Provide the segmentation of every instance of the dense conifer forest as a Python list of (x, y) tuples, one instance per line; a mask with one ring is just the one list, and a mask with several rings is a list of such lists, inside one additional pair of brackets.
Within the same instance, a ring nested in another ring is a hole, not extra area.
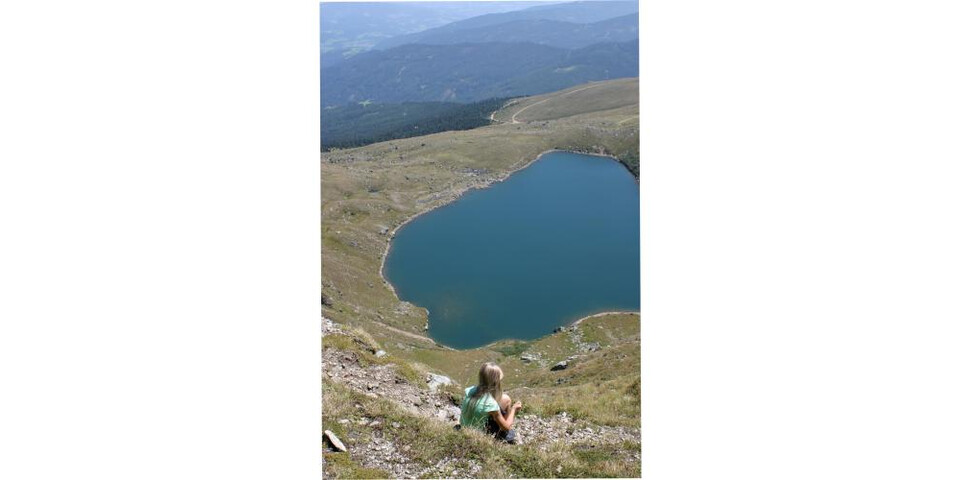
[(452, 130), (463, 130), (484, 126), (490, 124), (490, 115), (504, 104), (508, 99), (495, 98), (467, 104), (447, 102), (410, 102), (395, 104), (357, 103), (324, 108), (321, 114), (321, 144), (323, 152), (334, 148), (351, 148), (394, 139), (418, 136)]

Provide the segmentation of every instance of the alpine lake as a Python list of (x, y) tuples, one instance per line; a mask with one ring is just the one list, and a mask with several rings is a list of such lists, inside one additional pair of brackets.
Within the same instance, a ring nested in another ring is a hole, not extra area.
[(531, 340), (583, 317), (606, 311), (640, 311), (640, 247), (639, 186), (635, 177), (613, 158), (558, 151), (553, 151), (488, 188), (469, 191), (452, 203), (417, 217), (401, 228), (393, 239), (382, 271), (401, 299), (428, 309), (429, 335), (440, 344), (459, 349), (476, 348), (501, 339)]

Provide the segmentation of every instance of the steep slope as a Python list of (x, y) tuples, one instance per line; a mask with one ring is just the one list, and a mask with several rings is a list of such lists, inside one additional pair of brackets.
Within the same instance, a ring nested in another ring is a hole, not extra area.
[(440, 101), (470, 102), (491, 98), (538, 94), (590, 81), (636, 76), (639, 64), (637, 42), (595, 44), (581, 49), (569, 50), (529, 43), (518, 44), (496, 43), (441, 45), (407, 45), (385, 51), (374, 51), (361, 54), (321, 70), (322, 103), (323, 107), (363, 101), (386, 103)]
[(478, 16), (429, 29), (416, 33), (398, 36), (384, 40), (376, 45), (376, 49), (387, 49), (406, 44), (430, 43), (427, 39), (440, 37), (455, 38), (459, 35), (467, 35), (471, 32), (498, 26), (509, 22), (526, 21), (548, 21), (587, 24), (629, 15), (638, 15), (638, 2), (626, 1), (605, 1), (603, 2), (574, 2), (551, 5), (543, 5), (506, 13), (497, 13)]
[[(323, 430), (332, 432), (347, 450), (340, 452), (328, 438), (322, 459), (325, 478), (463, 478), (640, 476), (639, 378), (616, 377), (629, 383), (625, 389), (590, 371), (588, 365), (609, 362), (599, 342), (590, 343), (590, 351), (577, 355), (579, 363), (566, 372), (552, 372), (525, 361), (526, 371), (544, 370), (556, 382), (564, 384), (578, 382), (576, 386), (532, 389), (517, 386), (522, 376), (512, 375), (508, 394), (525, 402), (515, 423), (520, 445), (504, 445), (474, 431), (458, 431), (451, 428), (458, 422), (464, 381), (430, 387), (424, 382), (435, 377), (418, 365), (380, 350), (380, 345), (362, 330), (345, 326), (323, 319)], [(586, 320), (594, 332), (608, 328), (610, 337), (639, 330), (635, 317), (619, 323), (600, 317)], [(547, 351), (566, 340), (558, 335), (548, 336), (530, 347)], [(631, 356), (637, 361), (626, 368), (639, 371), (639, 355)], [(500, 359), (502, 365), (510, 370), (512, 356)], [(615, 341), (628, 345), (632, 338), (628, 335)], [(582, 337), (581, 325), (570, 328)], [(639, 353), (634, 346), (623, 351)]]

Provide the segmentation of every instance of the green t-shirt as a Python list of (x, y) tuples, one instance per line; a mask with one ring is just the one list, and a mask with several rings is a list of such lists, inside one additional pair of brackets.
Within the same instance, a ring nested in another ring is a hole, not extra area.
[(500, 409), (498, 404), (489, 393), (485, 394), (475, 402), (472, 408), (468, 408), (471, 395), (477, 387), (473, 386), (465, 390), (465, 396), (462, 404), (460, 422), (461, 426), (468, 427), (480, 430), (484, 430), (490, 412), (498, 411)]

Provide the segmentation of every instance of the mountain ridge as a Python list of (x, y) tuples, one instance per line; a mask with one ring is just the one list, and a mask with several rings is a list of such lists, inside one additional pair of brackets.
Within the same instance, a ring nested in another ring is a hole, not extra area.
[(638, 40), (628, 42), (599, 43), (576, 49), (565, 49), (531, 43), (489, 43), (438, 45), (405, 45), (384, 51), (369, 51), (321, 70), (321, 99), (323, 107), (367, 100), (382, 103), (449, 101), (465, 103), (497, 97), (511, 97), (544, 93), (586, 82), (637, 76), (639, 68)]
[(549, 5), (536, 6), (509, 12), (488, 14), (472, 17), (411, 34), (395, 36), (379, 42), (374, 48), (382, 50), (405, 44), (417, 43), (420, 39), (428, 36), (452, 34), (466, 30), (491, 27), (505, 23), (521, 20), (551, 20), (563, 22), (589, 24), (621, 16), (638, 14), (638, 6), (637, 2), (621, 1), (609, 2), (573, 2)]

